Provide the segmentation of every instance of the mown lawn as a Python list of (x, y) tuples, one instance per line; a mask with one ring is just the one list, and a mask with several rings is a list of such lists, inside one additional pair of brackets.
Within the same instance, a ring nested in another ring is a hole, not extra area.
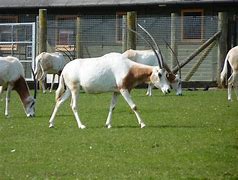
[(137, 89), (132, 92), (132, 96), (147, 126), (143, 129), (139, 128), (134, 114), (130, 111), (129, 107), (120, 96), (118, 103), (113, 115), (112, 128), (108, 130), (104, 127), (111, 97), (111, 93), (94, 95), (81, 93), (79, 103), (79, 113), (83, 123), (88, 127), (82, 130), (78, 128), (69, 105), (70, 100), (64, 104), (57, 115), (54, 129), (48, 129), (48, 123), (54, 104), (54, 93), (50, 94), (38, 93), (36, 118), (27, 119), (16, 93), (12, 94), (10, 109), (11, 116), (7, 119), (4, 115), (4, 100), (0, 100), (0, 179), (122, 179), (188, 179), (192, 178), (205, 179), (238, 179), (238, 101), (227, 103), (226, 90), (192, 91), (184, 91), (184, 96), (180, 97), (174, 95), (174, 92), (165, 96), (155, 89), (152, 97), (145, 97), (145, 89)]

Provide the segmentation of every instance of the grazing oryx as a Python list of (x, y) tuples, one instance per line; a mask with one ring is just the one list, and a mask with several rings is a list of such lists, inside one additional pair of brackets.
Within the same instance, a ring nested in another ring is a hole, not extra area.
[(62, 54), (58, 52), (51, 53), (43, 52), (37, 56), (36, 59), (36, 68), (34, 73), (36, 74), (36, 78), (37, 80), (42, 82), (42, 89), (44, 94), (45, 92), (45, 79), (47, 74), (53, 74), (50, 91), (51, 92), (53, 88), (55, 75), (56, 74), (60, 75), (61, 72), (64, 67), (69, 61), (70, 60), (66, 60)]
[(50, 123), (49, 127), (54, 127), (54, 120), (57, 112), (61, 104), (71, 95), (72, 97), (71, 106), (79, 128), (83, 129), (86, 127), (82, 124), (77, 111), (77, 104), (78, 96), (81, 86), (86, 93), (94, 93), (113, 92), (112, 98), (106, 123), (107, 127), (111, 129), (112, 113), (116, 105), (118, 95), (120, 93), (128, 104), (135, 114), (140, 125), (142, 129), (145, 125), (138, 112), (135, 104), (132, 100), (130, 95), (130, 91), (137, 85), (141, 83), (148, 82), (152, 82), (157, 88), (161, 88), (163, 93), (169, 93), (170, 86), (166, 78), (166, 72), (162, 65), (156, 66), (150, 66), (137, 63), (132, 61), (128, 59), (120, 53), (110, 53), (101, 57), (95, 58), (75, 59), (77, 60), (72, 61), (65, 66), (60, 77), (59, 85), (56, 91), (56, 104), (53, 112), (50, 119), (49, 123)]
[[(151, 50), (133, 50), (131, 49), (124, 52), (123, 55), (131, 60), (139, 63), (148, 65), (153, 66), (158, 66), (158, 61), (156, 57), (154, 52)], [(178, 75), (174, 75), (174, 73), (170, 70), (166, 64), (163, 65), (165, 65), (165, 69), (170, 73), (167, 74), (167, 78), (172, 88), (176, 90), (176, 95), (182, 95), (181, 79), (180, 78)], [(153, 85), (149, 83), (146, 95), (150, 96), (152, 95), (152, 91)]]
[(7, 87), (6, 98), (6, 102), (5, 115), (8, 116), (9, 114), (9, 108), (10, 96), (11, 90), (16, 90), (19, 95), (25, 110), (27, 117), (31, 117), (35, 115), (35, 100), (36, 94), (34, 95), (34, 99), (31, 95), (30, 97), (29, 89), (24, 77), (24, 70), (22, 65), (18, 59), (14, 57), (9, 56), (7, 57), (0, 57), (0, 93), (2, 93), (3, 89)]
[(232, 100), (231, 96), (232, 92), (232, 85), (235, 89), (236, 95), (238, 101), (238, 46), (234, 47), (235, 48), (230, 49), (225, 59), (224, 66), (220, 76), (221, 80), (221, 83), (224, 85), (226, 81), (227, 71), (227, 64), (229, 63), (231, 67), (232, 71), (232, 73), (228, 80), (228, 100), (230, 101)]

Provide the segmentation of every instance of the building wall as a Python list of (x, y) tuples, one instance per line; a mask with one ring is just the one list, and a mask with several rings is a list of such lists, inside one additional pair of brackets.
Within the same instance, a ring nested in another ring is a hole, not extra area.
[[(176, 21), (176, 38), (177, 52), (179, 61), (182, 61), (194, 51), (210, 37), (217, 32), (217, 26), (218, 22), (217, 17), (217, 13), (224, 10), (228, 11), (230, 19), (237, 19), (237, 13), (234, 7), (211, 7), (208, 5), (195, 5), (171, 6), (169, 5), (165, 7), (140, 7), (132, 8), (128, 7), (110, 8), (101, 8), (96, 10), (92, 8), (71, 8), (67, 9), (59, 8), (54, 9), (49, 8), (47, 13), (48, 35), (48, 51), (53, 51), (57, 50), (66, 52), (70, 56), (76, 56), (76, 43), (80, 43), (80, 57), (96, 57), (112, 51), (117, 52), (122, 52), (122, 43), (120, 38), (122, 30), (122, 16), (126, 11), (133, 10), (137, 10), (137, 22), (144, 26), (153, 36), (159, 45), (168, 64), (171, 64), (171, 52), (166, 46), (164, 40), (170, 43), (171, 41), (171, 13), (174, 12), (177, 14)], [(215, 45), (203, 62), (197, 71), (191, 79), (193, 81), (216, 81), (217, 57), (217, 45)], [(202, 12), (202, 23), (201, 38), (195, 39), (190, 39), (184, 40), (183, 35), (184, 28), (183, 21), (183, 12), (191, 12), (191, 18), (194, 14), (196, 15), (197, 10)], [(7, 22), (6, 18), (1, 18), (2, 17), (17, 17), (17, 22), (37, 22), (38, 9), (14, 9), (12, 10), (5, 10), (1, 11), (0, 17), (0, 21)], [(188, 64), (182, 69), (183, 78), (185, 78), (187, 73), (191, 70), (192, 66), (200, 59), (197, 57)], [(144, 41), (137, 37), (137, 49), (151, 49)], [(76, 38), (77, 26), (77, 15), (80, 20), (80, 42), (77, 42)], [(9, 18), (9, 22), (13, 21)]]

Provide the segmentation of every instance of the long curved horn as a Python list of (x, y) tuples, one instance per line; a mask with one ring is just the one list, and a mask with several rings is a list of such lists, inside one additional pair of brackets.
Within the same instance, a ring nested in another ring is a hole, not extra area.
[(160, 68), (162, 69), (163, 67), (161, 63), (160, 58), (158, 54), (153, 46), (149, 41), (144, 38), (144, 36), (143, 36), (139, 33), (138, 32), (133, 30), (129, 28), (127, 29), (131, 31), (140, 37), (151, 47), (157, 58), (158, 62)]
[[(167, 48), (168, 46), (169, 48), (173, 54), (174, 54), (175, 58), (178, 68), (179, 73), (179, 77), (181, 80), (181, 67), (179, 61), (177, 57), (177, 55), (171, 47), (166, 40), (164, 40), (166, 44)], [(175, 73), (173, 70), (172, 73)]]
[(138, 25), (150, 38), (153, 42), (159, 54), (160, 58), (159, 60), (163, 68), (164, 64), (164, 61), (163, 56), (160, 49), (152, 35), (142, 26), (139, 24)]
[(63, 53), (68, 57), (70, 61), (74, 60), (72, 59), (71, 58), (66, 52), (61, 50), (57, 48), (56, 49), (57, 51)]
[(70, 55), (70, 56), (74, 58), (71, 59), (70, 57), (70, 61), (71, 61), (75, 58), (74, 57), (70, 51), (65, 47), (63, 47)]
[(34, 97), (33, 95), (34, 99), (36, 99), (37, 91), (37, 85), (36, 76), (32, 67), (31, 66), (32, 75), (33, 73), (34, 85)]

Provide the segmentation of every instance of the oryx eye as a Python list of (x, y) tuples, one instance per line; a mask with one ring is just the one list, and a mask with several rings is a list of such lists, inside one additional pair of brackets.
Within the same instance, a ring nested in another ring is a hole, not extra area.
[(162, 76), (162, 74), (160, 73), (158, 73), (158, 77), (161, 78)]

